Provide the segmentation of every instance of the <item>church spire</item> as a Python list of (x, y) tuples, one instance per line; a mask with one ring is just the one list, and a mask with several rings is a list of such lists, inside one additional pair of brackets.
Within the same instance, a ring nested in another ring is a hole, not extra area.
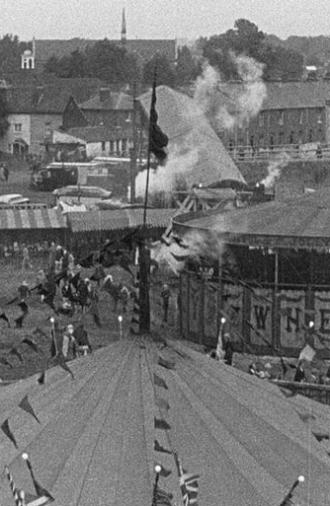
[(126, 21), (125, 12), (125, 8), (123, 8), (122, 13), (122, 19), (121, 36), (121, 40), (124, 44), (126, 41)]

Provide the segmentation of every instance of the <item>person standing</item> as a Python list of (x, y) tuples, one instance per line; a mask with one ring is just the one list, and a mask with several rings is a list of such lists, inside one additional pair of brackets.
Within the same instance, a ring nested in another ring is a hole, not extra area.
[(63, 333), (62, 348), (62, 353), (65, 359), (75, 358), (76, 352), (75, 340), (74, 333), (74, 326), (70, 323), (66, 328), (64, 334)]
[(168, 284), (165, 283), (162, 288), (161, 292), (161, 296), (163, 303), (163, 321), (166, 322), (168, 321), (168, 316), (169, 302), (171, 295), (170, 289)]

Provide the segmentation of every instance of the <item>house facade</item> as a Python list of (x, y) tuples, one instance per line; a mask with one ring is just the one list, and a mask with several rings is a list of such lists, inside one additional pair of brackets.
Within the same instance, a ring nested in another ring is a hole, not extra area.
[(132, 146), (132, 139), (124, 136), (124, 131), (100, 125), (98, 126), (90, 126), (76, 127), (68, 129), (67, 133), (72, 136), (81, 139), (85, 144), (85, 153), (88, 158), (93, 158), (96, 156), (114, 156), (129, 157)]
[(63, 121), (63, 113), (70, 96), (76, 96), (78, 100), (86, 100), (100, 87), (101, 83), (98, 79), (55, 79), (49, 84), (35, 85), (9, 86), (1, 91), (5, 94), (9, 112), (7, 119), (9, 127), (5, 134), (0, 140), (0, 151), (18, 156), (24, 156), (28, 154), (38, 155), (42, 152), (45, 138), (49, 137), (50, 131), (61, 129)]
[[(266, 82), (266, 96), (257, 115), (253, 116), (240, 123), (236, 121), (231, 129), (216, 128), (219, 135), (228, 149), (240, 146), (269, 149), (276, 146), (290, 145), (295, 146), (312, 143), (322, 144), (330, 142), (328, 123), (327, 101), (330, 97), (330, 80), (326, 79), (318, 81), (281, 82)], [(235, 118), (239, 97), (245, 96), (244, 83), (227, 83), (222, 86), (219, 95), (220, 101), (230, 114)]]

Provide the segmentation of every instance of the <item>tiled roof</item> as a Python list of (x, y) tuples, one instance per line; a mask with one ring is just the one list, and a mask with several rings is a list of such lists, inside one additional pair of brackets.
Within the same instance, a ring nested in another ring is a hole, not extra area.
[(12, 229), (16, 230), (25, 229), (61, 229), (66, 228), (66, 223), (61, 213), (53, 209), (33, 209), (27, 210), (9, 209), (1, 210), (0, 208), (0, 230), (8, 230)]
[(112, 128), (104, 126), (99, 126), (95, 126), (77, 127), (73, 127), (68, 130), (69, 135), (82, 139), (89, 143), (98, 142), (106, 142), (111, 140), (122, 139), (124, 134), (122, 129), (117, 129), (114, 127)]
[[(330, 80), (321, 80), (317, 81), (266, 82), (267, 95), (262, 104), (262, 110), (277, 109), (289, 109), (300, 108), (325, 107), (325, 100), (330, 100)], [(225, 94), (221, 97), (226, 103), (231, 96), (231, 101), (234, 105), (237, 97), (241, 92), (243, 83), (222, 83), (221, 88)]]
[[(139, 227), (143, 225), (143, 209), (118, 209), (116, 210), (93, 211), (86, 213), (72, 213), (68, 216), (69, 226), (73, 232), (78, 232), (104, 230), (116, 230), (131, 229), (135, 227)], [(171, 219), (177, 211), (176, 209), (147, 209), (147, 226), (157, 228), (166, 228), (170, 223)]]
[[(69, 55), (75, 50), (84, 51), (87, 47), (95, 44), (98, 40), (83, 39), (77, 38), (67, 40), (45, 39), (40, 39), (36, 40), (36, 60), (42, 64), (45, 64), (50, 57), (55, 55), (58, 58)], [(173, 39), (159, 39), (155, 40), (149, 39), (133, 39), (126, 41), (125, 46), (129, 52), (136, 54), (141, 60), (145, 62), (149, 60), (157, 53), (164, 55), (171, 61), (174, 61), (176, 56), (176, 41)], [(109, 40), (116, 44), (121, 44), (121, 40)]]
[(82, 110), (126, 110), (131, 111), (133, 108), (133, 98), (129, 95), (122, 92), (117, 93), (110, 93), (110, 97), (105, 100), (100, 100), (100, 93), (94, 96), (88, 100), (80, 104), (79, 105)]
[(9, 89), (9, 109), (10, 113), (47, 113), (62, 114), (67, 104), (70, 97), (73, 95), (77, 102), (85, 101), (98, 90), (102, 83), (100, 80), (93, 78), (81, 78), (79, 79), (54, 79), (52, 83), (39, 86), (14, 86)]
[[(171, 153), (175, 153), (179, 164), (191, 158), (185, 169), (182, 173), (189, 186), (201, 183), (207, 185), (223, 179), (232, 179), (245, 182), (243, 177), (204, 115), (191, 98), (166, 86), (159, 86), (156, 91), (157, 97), (156, 108), (160, 127), (169, 138), (168, 150), (170, 159)], [(151, 91), (138, 97), (144, 112), (147, 117), (150, 111)]]
[[(77, 504), (81, 506), (107, 505), (144, 506), (152, 503), (155, 461), (171, 472), (165, 479), (161, 477), (160, 487), (173, 495), (173, 504), (183, 503), (173, 455), (154, 451), (154, 441), (171, 451), (176, 450), (187, 472), (199, 475), (198, 504), (205, 506), (279, 506), (299, 475), (304, 475), (306, 481), (294, 490), (293, 498), (294, 504), (321, 506), (329, 495), (329, 457), (325, 449), (313, 436), (310, 422), (301, 419), (294, 404), (275, 385), (213, 360), (176, 341), (167, 340), (168, 346), (160, 350), (150, 338), (122, 339), (68, 364), (74, 376), (74, 380), (59, 366), (48, 369), (45, 385), (38, 385), (36, 375), (1, 388), (0, 421), (1, 425), (9, 416), (11, 432), (18, 441), (18, 449), (3, 434), (1, 438), (0, 465), (9, 467), (19, 487), (28, 493), (33, 492), (33, 483), (20, 454), (27, 448), (37, 481), (54, 497), (54, 506)], [(17, 406), (26, 395), (39, 419), (39, 423)], [(1, 487), (2, 504), (13, 504), (12, 493), (8, 485)], [(175, 369), (169, 371), (157, 364), (159, 356), (175, 362)], [(169, 424), (167, 432), (155, 428), (155, 418), (162, 418)], [(320, 413), (308, 403), (307, 413), (315, 423)], [(165, 399), (171, 409), (160, 411), (156, 404), (160, 397)], [(322, 415), (328, 428), (330, 422), (329, 407), (323, 405)], [(166, 383), (167, 391), (154, 384), (154, 373)]]
[(297, 247), (310, 249), (317, 248), (330, 248), (330, 188), (327, 187), (310, 195), (305, 195), (285, 202), (274, 201), (270, 203), (256, 205), (246, 208), (223, 212), (219, 211), (211, 211), (200, 217), (184, 215), (174, 219), (174, 227), (187, 231), (195, 229), (206, 231), (228, 238), (228, 242), (274, 247)]

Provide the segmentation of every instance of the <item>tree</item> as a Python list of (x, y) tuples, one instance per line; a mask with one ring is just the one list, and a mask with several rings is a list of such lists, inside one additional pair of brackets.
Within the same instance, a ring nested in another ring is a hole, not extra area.
[(187, 46), (182, 46), (184, 47), (178, 49), (178, 52), (176, 68), (176, 84), (182, 86), (180, 85), (185, 85), (195, 81), (201, 70), (200, 66), (193, 57), (191, 52)]
[(28, 48), (28, 44), (19, 42), (18, 37), (9, 34), (5, 34), (0, 40), (0, 70), (3, 74), (16, 71), (20, 68), (20, 61), (21, 55), (24, 50)]
[(152, 85), (154, 77), (155, 69), (157, 73), (157, 85), (166, 85), (170, 87), (174, 87), (175, 83), (175, 71), (173, 66), (164, 55), (157, 54), (146, 63), (143, 68), (143, 80), (144, 84), (148, 85)]
[(9, 127), (9, 123), (7, 120), (8, 113), (9, 113), (7, 101), (3, 94), (1, 92), (0, 95), (0, 138), (4, 136)]

